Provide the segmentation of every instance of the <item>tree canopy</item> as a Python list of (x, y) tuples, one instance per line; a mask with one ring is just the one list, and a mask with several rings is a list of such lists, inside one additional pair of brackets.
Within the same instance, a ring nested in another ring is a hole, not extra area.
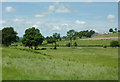
[(6, 45), (7, 46), (12, 45), (10, 44), (16, 41), (16, 39), (18, 39), (17, 33), (18, 32), (14, 31), (13, 27), (5, 27), (7, 28), (3, 28), (2, 31), (2, 44)]
[(37, 49), (38, 45), (41, 45), (44, 39), (44, 38), (40, 32), (38, 28), (37, 30), (35, 27), (31, 27), (33, 28), (26, 29), (25, 34), (23, 36), (22, 42), (24, 45), (30, 47), (28, 48), (32, 48), (32, 46), (34, 46), (36, 50), (36, 47)]

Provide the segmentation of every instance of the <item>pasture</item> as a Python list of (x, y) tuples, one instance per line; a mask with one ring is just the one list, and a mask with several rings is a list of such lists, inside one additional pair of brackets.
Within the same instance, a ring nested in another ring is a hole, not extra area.
[(43, 54), (41, 54), (23, 50), (13, 48), (9, 48), (3, 47), (2, 50), (2, 71), (3, 77), (2, 75), (3, 80), (117, 80), (118, 78), (118, 48), (110, 48), (94, 47), (96, 48), (90, 47), (82, 47), (74, 48), (60, 47), (55, 50), (48, 48), (46, 49), (48, 50), (36, 50), (36, 52), (39, 52)]

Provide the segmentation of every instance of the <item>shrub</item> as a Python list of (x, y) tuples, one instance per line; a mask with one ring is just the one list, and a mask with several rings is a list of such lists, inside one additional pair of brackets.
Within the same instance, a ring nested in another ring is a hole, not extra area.
[(103, 48), (107, 48), (106, 44), (105, 46), (104, 44)]
[(117, 41), (114, 41), (110, 42), (110, 47), (119, 47), (119, 42)]
[(74, 42), (73, 46), (74, 45), (76, 48), (77, 46), (77, 42)]
[(41, 48), (41, 50), (46, 50), (46, 48)]
[(70, 47), (70, 43), (67, 43), (66, 46), (69, 47)]

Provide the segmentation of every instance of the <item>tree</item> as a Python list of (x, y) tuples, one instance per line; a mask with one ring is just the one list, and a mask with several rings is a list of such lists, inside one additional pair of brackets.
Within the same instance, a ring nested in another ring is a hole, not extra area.
[(23, 36), (22, 43), (26, 46), (27, 46), (32, 49), (32, 46), (34, 46), (36, 51), (37, 48), (39, 44), (40, 45), (41, 45), (44, 39), (44, 38), (40, 32), (38, 28), (37, 30), (35, 27), (30, 28), (26, 29), (25, 34)]
[(75, 31), (72, 29), (73, 30), (69, 30), (67, 33), (67, 35), (71, 42), (71, 45), (69, 46), (72, 46), (72, 40), (75, 35)]
[(113, 32), (113, 29), (111, 28), (110, 27), (109, 32)]
[(66, 46), (69, 47), (70, 47), (70, 43), (67, 43)]
[(119, 42), (117, 41), (112, 41), (111, 43), (110, 41), (110, 46), (113, 47), (119, 47)]
[(116, 33), (117, 32), (117, 28), (115, 28)]
[(60, 34), (58, 33), (54, 33), (53, 36), (53, 37), (57, 42), (60, 38)]
[(4, 44), (6, 46), (12, 45), (10, 44), (16, 41), (18, 36), (17, 37), (17, 33), (18, 32), (14, 31), (13, 27), (5, 27), (7, 28), (3, 28), (2, 31), (2, 44)]
[(120, 30), (117, 31), (120, 33)]
[(56, 40), (51, 36), (49, 37), (47, 37), (47, 43), (53, 43), (51, 44), (55, 43), (54, 49), (56, 49)]

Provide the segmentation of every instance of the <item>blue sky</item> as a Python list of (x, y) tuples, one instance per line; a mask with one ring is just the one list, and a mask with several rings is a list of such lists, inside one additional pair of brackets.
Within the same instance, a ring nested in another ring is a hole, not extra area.
[(2, 21), (1, 19), (2, 26), (0, 29), (7, 26), (12, 26), (17, 31), (19, 36), (23, 36), (24, 33), (27, 28), (35, 27), (41, 30), (39, 31), (45, 36), (49, 36), (56, 32), (61, 34), (62, 36), (66, 35), (66, 32), (71, 29), (75, 29), (76, 31), (87, 30), (94, 30), (98, 32), (108, 32), (109, 28), (117, 28), (118, 26), (118, 3), (116, 2), (6, 2), (2, 4)]

